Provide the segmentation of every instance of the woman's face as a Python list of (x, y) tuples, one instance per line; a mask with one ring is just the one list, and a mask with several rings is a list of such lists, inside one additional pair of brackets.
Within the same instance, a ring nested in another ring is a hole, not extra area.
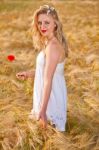
[(49, 36), (54, 34), (55, 25), (56, 27), (54, 20), (51, 16), (51, 15), (44, 14), (40, 14), (38, 17), (37, 22), (38, 29), (40, 32), (42, 36), (51, 37)]

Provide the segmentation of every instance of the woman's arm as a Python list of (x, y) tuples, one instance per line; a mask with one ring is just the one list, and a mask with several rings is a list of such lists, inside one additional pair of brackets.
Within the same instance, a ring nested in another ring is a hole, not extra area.
[(60, 52), (56, 46), (57, 45), (52, 44), (54, 45), (50, 45), (46, 50), (46, 62), (44, 70), (44, 82), (43, 93), (41, 101), (42, 101), (41, 108), (41, 112), (44, 112), (45, 114), (47, 107), (50, 96), (52, 85), (53, 76), (57, 65), (59, 60), (60, 54)]
[(27, 78), (34, 78), (35, 76), (35, 70), (28, 70), (30, 71), (26, 71), (26, 74)]
[(32, 70), (28, 71), (18, 72), (16, 75), (17, 78), (21, 80), (24, 80), (28, 78), (34, 78), (35, 76), (35, 70)]

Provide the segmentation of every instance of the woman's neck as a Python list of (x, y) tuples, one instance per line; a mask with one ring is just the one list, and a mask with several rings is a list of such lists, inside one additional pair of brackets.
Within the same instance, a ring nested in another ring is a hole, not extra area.
[(56, 39), (56, 37), (54, 36), (47, 38), (47, 39), (45, 42), (46, 47), (51, 41)]

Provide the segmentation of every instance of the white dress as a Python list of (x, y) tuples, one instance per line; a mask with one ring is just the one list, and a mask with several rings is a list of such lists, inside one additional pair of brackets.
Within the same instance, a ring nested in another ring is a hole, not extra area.
[[(54, 124), (56, 129), (59, 131), (65, 131), (65, 127), (67, 118), (67, 89), (65, 80), (64, 75), (64, 68), (65, 60), (64, 62), (58, 63), (55, 71), (54, 74), (52, 82), (52, 87), (49, 100), (48, 103), (46, 112), (47, 118), (51, 123), (52, 124)], [(33, 97), (33, 109), (31, 110), (31, 114), (37, 119), (39, 111), (40, 111), (40, 107), (42, 95), (43, 85), (44, 70), (45, 60), (45, 55), (43, 49), (38, 55), (36, 61), (36, 66), (34, 82)]]

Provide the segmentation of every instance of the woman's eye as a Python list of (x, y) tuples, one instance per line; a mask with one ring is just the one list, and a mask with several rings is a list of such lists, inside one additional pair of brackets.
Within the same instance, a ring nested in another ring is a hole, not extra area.
[(39, 22), (38, 21), (38, 25), (41, 25), (43, 23)]
[[(43, 23), (46, 25), (50, 24), (50, 23), (46, 21), (46, 22)], [(42, 22), (38, 22), (38, 25), (42, 25)]]
[(49, 24), (49, 22), (45, 22), (45, 24)]

